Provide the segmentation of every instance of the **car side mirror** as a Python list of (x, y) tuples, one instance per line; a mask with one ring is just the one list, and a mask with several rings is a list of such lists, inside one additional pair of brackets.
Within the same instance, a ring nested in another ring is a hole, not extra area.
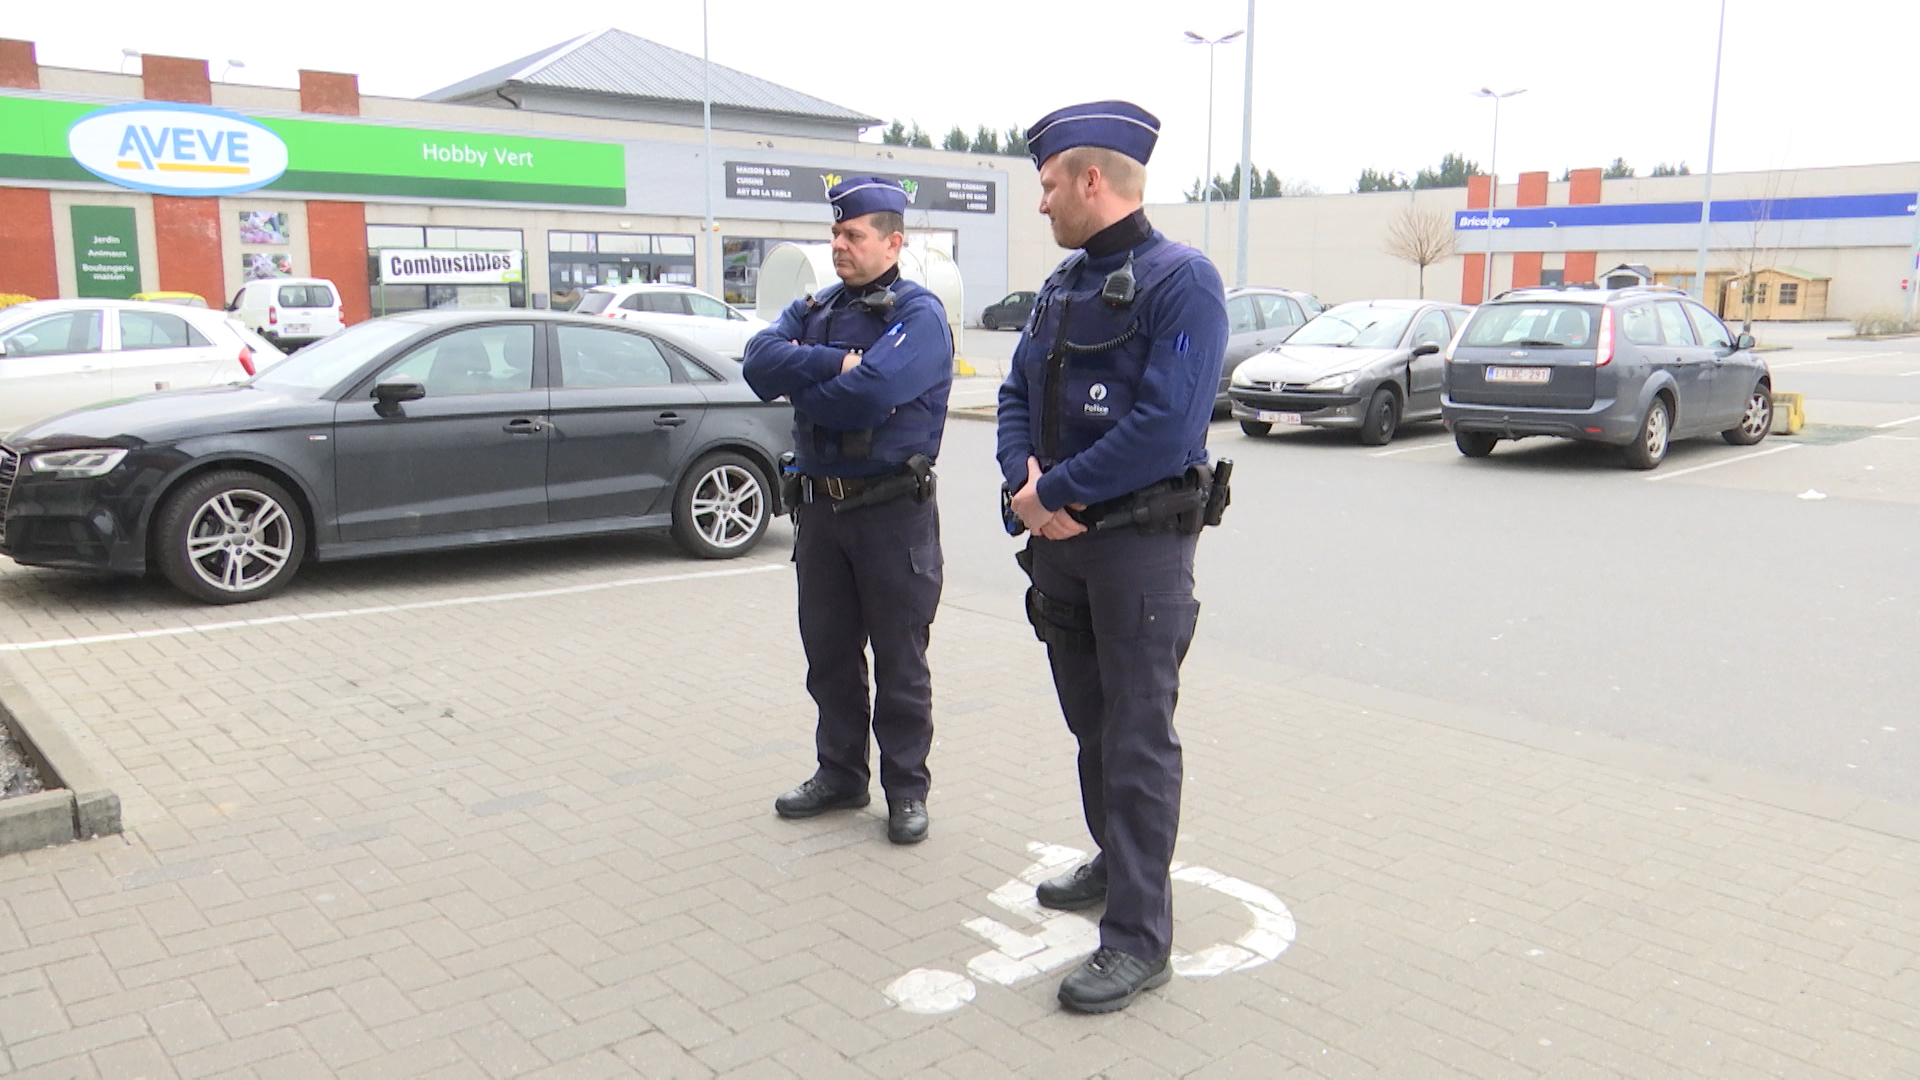
[(1734, 344), (1735, 350), (1746, 350), (1754, 348), (1756, 344), (1755, 340), (1751, 334), (1743, 332), (1736, 337)]
[(1415, 358), (1436, 354), (1440, 352), (1441, 348), (1438, 344), (1431, 342), (1424, 342), (1415, 346), (1411, 355)]
[(382, 405), (393, 405), (403, 402), (423, 399), (427, 393), (425, 385), (418, 380), (407, 376), (396, 376), (384, 379), (375, 385), (373, 395)]

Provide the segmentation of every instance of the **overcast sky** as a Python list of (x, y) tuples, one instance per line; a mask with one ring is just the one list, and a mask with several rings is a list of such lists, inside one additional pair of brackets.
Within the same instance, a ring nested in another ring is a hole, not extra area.
[[(1493, 112), (1474, 88), (1527, 89), (1501, 106), (1500, 173), (1601, 165), (1620, 155), (1644, 175), (1659, 161), (1705, 165), (1717, 0), (1452, 5), (1397, 1), (1302, 4), (1257, 0), (1253, 158), (1257, 167), (1334, 192), (1350, 190), (1363, 167), (1412, 173), (1454, 150), (1488, 166)], [(1184, 44), (1183, 30), (1216, 37), (1245, 26), (1246, 0), (1048, 5), (1004, 2), (835, 4), (715, 0), (711, 26), (712, 60), (877, 116), (918, 121), (938, 137), (954, 124), (1025, 125), (1060, 104), (1109, 97), (1132, 99), (1163, 119), (1163, 136), (1152, 162), (1150, 199), (1176, 200), (1206, 163), (1207, 48)], [(231, 80), (293, 87), (300, 67), (359, 73), (364, 94), (412, 97), (607, 24), (698, 55), (702, 13), (698, 0), (658, 0), (629, 4), (375, 3), (353, 0), (274, 8), (183, 0), (168, 3), (88, 2), (84, 19), (65, 4), (8, 4), (0, 36), (37, 40), (42, 64), (115, 70), (124, 48), (209, 59), (218, 78), (230, 58), (246, 63)], [(1715, 169), (1722, 171), (1920, 161), (1920, 5), (1909, 0), (1729, 0)], [(1246, 53), (1239, 41), (1216, 49), (1214, 167), (1225, 174), (1238, 159)]]

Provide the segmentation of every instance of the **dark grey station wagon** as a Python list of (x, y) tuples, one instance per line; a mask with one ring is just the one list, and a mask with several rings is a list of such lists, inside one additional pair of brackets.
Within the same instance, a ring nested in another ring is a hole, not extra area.
[(261, 599), (287, 586), (304, 559), (333, 560), (400, 552), (651, 528), (670, 528), (676, 541), (694, 556), (725, 559), (751, 551), (781, 508), (772, 478), (778, 456), (791, 447), (791, 407), (757, 400), (734, 362), (676, 337), (609, 320), (544, 312), (424, 311), (365, 322), (313, 344), (241, 386), (151, 395), (67, 413), (16, 432), (0, 449), (0, 551), (25, 565), (134, 575), (155, 564), (180, 590), (211, 604)]
[(1673, 439), (1717, 434), (1737, 446), (1759, 443), (1772, 429), (1771, 373), (1747, 334), (1734, 334), (1708, 310), (1670, 286), (1643, 286), (1612, 290), (1522, 289), (1480, 306), (1446, 356), (1442, 413), (1462, 455), (1486, 457), (1500, 440), (1546, 435), (1620, 445), (1630, 468), (1652, 469), (1663, 460)]

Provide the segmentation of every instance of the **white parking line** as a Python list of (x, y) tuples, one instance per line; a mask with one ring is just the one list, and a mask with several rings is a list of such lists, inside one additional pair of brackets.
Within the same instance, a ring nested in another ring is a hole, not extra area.
[(461, 597), (438, 600), (187, 625), (82, 637), (0, 644), (0, 653), (16, 653), (117, 642), (208, 633), (225, 630), (320, 621), (343, 618), (582, 594), (638, 586), (787, 570), (787, 564), (766, 564), (739, 568), (617, 580), (557, 588)]
[(1429, 442), (1404, 446), (1392, 449), (1372, 453), (1368, 456), (1378, 458), (1442, 447), (1453, 447), (1454, 443), (1450, 440), (1438, 440)]
[(1676, 471), (1661, 473), (1644, 478), (1649, 482), (1659, 482), (1706, 470), (1747, 461), (1779, 453), (1801, 449), (1805, 444), (1784, 444), (1761, 451), (1724, 459)]
[(1920, 421), (1920, 415), (1915, 416), (1876, 425), (1877, 429), (1885, 429), (1899, 427), (1916, 421)]
[(1780, 370), (1858, 360), (1870, 360), (1897, 357), (1911, 354), (1892, 352), (1865, 354), (1851, 354), (1833, 357), (1768, 365), (1773, 370)]

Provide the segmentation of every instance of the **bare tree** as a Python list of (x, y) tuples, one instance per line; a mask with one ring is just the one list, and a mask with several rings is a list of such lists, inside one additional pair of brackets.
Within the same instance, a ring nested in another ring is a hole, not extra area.
[(1457, 250), (1457, 236), (1450, 218), (1435, 211), (1409, 205), (1389, 225), (1385, 249), (1391, 255), (1415, 264), (1419, 269), (1419, 296), (1424, 300), (1424, 272), (1427, 267), (1454, 255)]
[(1783, 174), (1776, 170), (1770, 174), (1752, 218), (1741, 232), (1741, 241), (1732, 251), (1737, 275), (1726, 287), (1730, 289), (1736, 282), (1739, 287), (1743, 331), (1750, 331), (1758, 289), (1758, 273), (1772, 268), (1780, 252), (1781, 230), (1772, 228), (1777, 201), (1782, 197)]

